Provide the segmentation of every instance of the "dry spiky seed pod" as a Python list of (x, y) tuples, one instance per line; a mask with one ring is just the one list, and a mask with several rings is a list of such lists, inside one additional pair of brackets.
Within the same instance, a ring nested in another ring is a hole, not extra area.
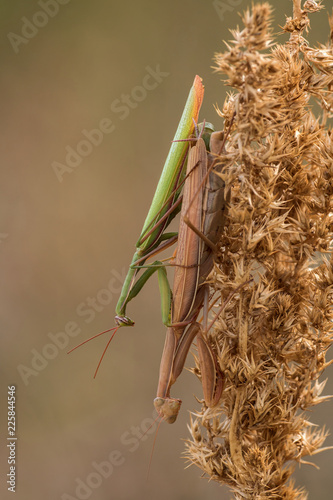
[[(223, 300), (242, 283), (253, 280), (235, 293), (222, 313), (213, 332), (209, 332), (207, 340), (217, 355), (220, 366), (225, 375), (225, 388), (219, 407), (211, 409), (203, 405), (201, 412), (193, 414), (189, 427), (192, 438), (187, 442), (186, 455), (190, 462), (196, 464), (212, 479), (230, 485), (236, 499), (306, 499), (305, 491), (296, 489), (290, 479), (294, 464), (320, 451), (327, 433), (315, 427), (306, 419), (305, 411), (326, 399), (321, 394), (325, 384), (317, 380), (327, 366), (325, 355), (332, 341), (333, 260), (329, 253), (332, 236), (333, 152), (332, 131), (328, 123), (333, 114), (333, 15), (329, 17), (332, 44), (311, 48), (303, 37), (303, 30), (309, 28), (308, 13), (321, 10), (320, 2), (307, 0), (302, 9), (300, 0), (294, 0), (294, 16), (287, 20), (284, 30), (290, 32), (290, 40), (284, 45), (273, 45), (271, 29), (271, 9), (268, 4), (256, 5), (243, 16), (244, 29), (232, 31), (234, 40), (226, 52), (215, 57), (217, 71), (227, 75), (227, 84), (235, 88), (235, 92), (229, 96), (219, 114), (224, 117), (226, 129), (235, 117), (225, 154), (220, 159), (226, 164), (222, 175), (231, 192), (231, 199), (226, 227), (221, 243), (221, 249), (212, 277), (214, 286)], [(313, 101), (319, 105), (317, 115), (313, 111)], [(320, 263), (315, 258), (322, 251)], [(194, 372), (200, 374), (198, 363)]]

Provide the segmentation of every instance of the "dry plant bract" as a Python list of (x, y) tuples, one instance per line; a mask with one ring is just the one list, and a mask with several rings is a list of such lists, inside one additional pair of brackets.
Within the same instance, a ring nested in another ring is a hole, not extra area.
[[(210, 410), (203, 402), (201, 411), (192, 414), (189, 428), (191, 437), (187, 442), (186, 457), (204, 471), (209, 478), (230, 486), (236, 499), (306, 499), (307, 493), (294, 487), (291, 475), (296, 463), (305, 463), (304, 458), (320, 452), (327, 433), (310, 422), (305, 411), (329, 398), (321, 395), (326, 381), (318, 381), (328, 364), (324, 358), (332, 341), (333, 262), (330, 249), (332, 234), (333, 153), (332, 132), (328, 121), (332, 118), (333, 94), (333, 13), (329, 18), (331, 33), (330, 44), (312, 48), (304, 37), (309, 27), (308, 15), (321, 9), (320, 3), (309, 0), (302, 6), (299, 0), (294, 0), (293, 18), (288, 18), (284, 28), (290, 35), (286, 44), (276, 44), (273, 40), (271, 25), (271, 7), (267, 4), (255, 5), (243, 15), (243, 29), (232, 30), (233, 40), (227, 44), (227, 52), (215, 55), (216, 71), (227, 76), (226, 83), (234, 89), (218, 112), (225, 120), (225, 130), (232, 124), (225, 151), (221, 157), (224, 167), (222, 175), (231, 194), (228, 219), (211, 281), (223, 301), (236, 290), (211, 331), (206, 335), (225, 376), (225, 387), (219, 406)], [(195, 373), (200, 377), (200, 365), (196, 363)]]

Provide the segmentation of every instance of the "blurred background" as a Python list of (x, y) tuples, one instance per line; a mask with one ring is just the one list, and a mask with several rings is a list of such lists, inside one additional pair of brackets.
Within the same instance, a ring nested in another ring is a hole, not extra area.
[[(1, 498), (9, 498), (6, 482), (8, 449), (6, 445), (7, 386), (16, 384), (17, 428), (17, 499), (140, 499), (148, 498), (193, 500), (231, 498), (228, 489), (200, 477), (201, 471), (193, 466), (185, 470), (186, 462), (181, 456), (187, 436), (188, 411), (198, 408), (193, 394), (201, 396), (200, 383), (185, 370), (172, 393), (183, 399), (182, 411), (175, 425), (160, 425), (148, 481), (147, 475), (156, 425), (139, 442), (138, 438), (152, 422), (153, 406), (165, 330), (161, 323), (157, 280), (153, 278), (127, 311), (136, 321), (135, 328), (121, 329), (113, 341), (95, 381), (92, 376), (108, 338), (101, 337), (67, 356), (66, 351), (92, 335), (114, 326), (114, 309), (127, 267), (195, 74), (202, 76), (205, 86), (205, 98), (200, 117), (221, 126), (213, 104), (222, 106), (227, 90), (212, 69), (214, 52), (225, 50), (222, 40), (230, 38), (229, 29), (240, 23), (238, 13), (251, 5), (251, 0), (140, 2), (54, 0), (1, 2), (1, 93), (2, 97), (1, 144), (1, 201), (0, 224), (1, 312), (0, 389), (1, 421)], [(296, 484), (305, 486), (313, 499), (326, 500), (333, 497), (332, 452), (325, 452), (312, 459), (320, 469), (305, 464), (295, 473)], [(310, 42), (328, 40), (327, 11), (311, 17)], [(333, 429), (332, 402), (325, 402), (308, 416), (312, 422)], [(275, 10), (275, 32), (279, 32), (292, 8), (290, 0), (271, 0)], [(158, 71), (156, 88), (141, 92), (146, 74)], [(333, 393), (332, 368), (323, 375), (332, 377), (324, 393)], [(91, 132), (101, 127), (104, 133)], [(333, 444), (331, 436), (325, 444)]]

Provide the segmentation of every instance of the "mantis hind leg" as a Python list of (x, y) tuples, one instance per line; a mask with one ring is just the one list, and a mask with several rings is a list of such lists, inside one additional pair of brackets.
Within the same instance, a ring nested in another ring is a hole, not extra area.
[(208, 407), (215, 407), (220, 401), (224, 386), (224, 381), (223, 374), (219, 367), (216, 355), (203, 337), (201, 328), (197, 334), (197, 344), (199, 360), (201, 375), (204, 398)]
[(216, 355), (203, 336), (202, 325), (196, 322), (191, 324), (185, 333), (182, 340), (178, 344), (173, 363), (169, 385), (171, 386), (176, 380), (183, 370), (187, 355), (194, 339), (196, 337), (203, 391), (205, 401), (208, 407), (214, 407), (219, 403), (223, 391), (224, 385), (223, 375), (219, 367)]

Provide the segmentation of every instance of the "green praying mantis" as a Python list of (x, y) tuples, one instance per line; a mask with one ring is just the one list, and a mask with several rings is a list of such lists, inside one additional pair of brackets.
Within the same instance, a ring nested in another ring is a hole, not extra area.
[(171, 296), (170, 289), (165, 281), (165, 269), (154, 262), (136, 282), (135, 280), (139, 271), (138, 266), (143, 266), (146, 259), (173, 244), (177, 238), (176, 233), (168, 233), (164, 231), (179, 211), (182, 199), (180, 195), (182, 185), (184, 181), (186, 166), (186, 161), (189, 145), (186, 141), (194, 131), (194, 125), (198, 120), (199, 111), (203, 100), (204, 88), (200, 77), (196, 76), (188, 97), (186, 104), (160, 178), (147, 216), (139, 238), (136, 244), (136, 249), (129, 267), (116, 308), (115, 322), (119, 326), (133, 326), (134, 322), (126, 315), (127, 304), (137, 295), (154, 271), (158, 269), (159, 283), (161, 292), (162, 318), (165, 325), (169, 320), (169, 316)]

